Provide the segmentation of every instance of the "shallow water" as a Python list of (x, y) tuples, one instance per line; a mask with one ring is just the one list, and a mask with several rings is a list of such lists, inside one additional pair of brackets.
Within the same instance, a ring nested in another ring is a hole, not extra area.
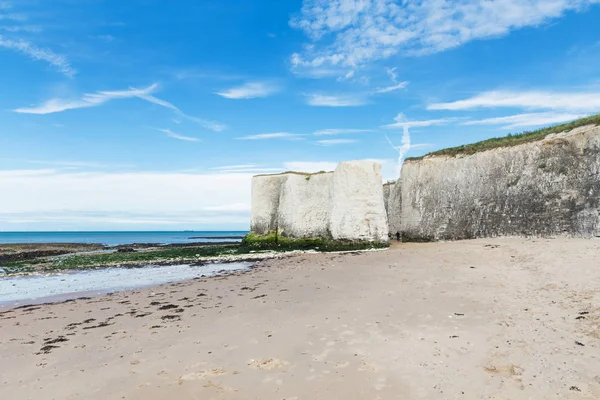
[(200, 266), (192, 266), (187, 264), (163, 266), (149, 266), (138, 268), (110, 268), (53, 275), (0, 278), (0, 307), (64, 300), (80, 297), (133, 289), (190, 279), (203, 276), (213, 276), (222, 271), (231, 272), (250, 268), (253, 263), (245, 262), (221, 263)]

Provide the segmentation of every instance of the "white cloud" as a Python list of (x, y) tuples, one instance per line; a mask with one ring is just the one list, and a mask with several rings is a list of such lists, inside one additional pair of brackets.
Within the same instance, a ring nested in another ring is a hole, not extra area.
[(151, 95), (158, 90), (158, 84), (154, 83), (146, 88), (141, 89), (131, 88), (127, 90), (113, 91), (101, 91), (90, 94), (84, 94), (80, 99), (70, 99), (54, 98), (47, 101), (38, 106), (32, 107), (24, 107), (13, 110), (13, 112), (31, 114), (50, 114), (75, 109), (94, 107), (99, 106), (112, 100), (119, 99), (138, 98), (174, 111), (179, 116), (199, 124), (209, 129), (216, 131), (221, 131), (225, 129), (226, 125), (213, 121), (188, 115), (171, 103)]
[(3, 189), (3, 194), (0, 198), (0, 225), (5, 229), (11, 228), (92, 229), (99, 226), (116, 229), (128, 226), (134, 228), (138, 226), (165, 225), (187, 229), (209, 225), (215, 228), (234, 223), (242, 229), (248, 226), (249, 221), (251, 174), (245, 173), (217, 174), (197, 174), (142, 172), (126, 173), (65, 173), (49, 170), (10, 171), (0, 171), (0, 185)]
[(313, 134), (319, 136), (334, 135), (343, 134), (360, 133), (373, 132), (373, 130), (369, 129), (322, 129), (324, 130), (320, 130), (313, 132)]
[(13, 26), (0, 26), (0, 30), (4, 30), (4, 31), (13, 33), (20, 32), (39, 32), (43, 29), (37, 26), (24, 25), (20, 26), (16, 25), (11, 25)]
[(314, 162), (298, 161), (293, 161), (291, 162), (285, 162), (284, 165), (285, 170), (291, 171), (312, 173), (322, 171), (333, 171), (337, 166), (337, 162), (319, 161)]
[(10, 13), (12, 14), (0, 14), (0, 22), (1, 20), (20, 21), (26, 21), (27, 19), (26, 15), (18, 14)]
[(541, 113), (528, 113), (509, 116), (483, 119), (463, 122), (462, 125), (505, 125), (503, 129), (511, 129), (525, 127), (549, 125), (559, 123), (571, 121), (585, 117), (587, 114), (575, 114), (551, 112), (543, 112)]
[(395, 68), (386, 68), (386, 72), (390, 77), (390, 78), (395, 84), (397, 81), (397, 72), (396, 74), (397, 67), (393, 67)]
[(279, 139), (298, 140), (302, 138), (302, 135), (285, 132), (277, 132), (273, 133), (267, 133), (252, 135), (245, 136), (237, 138), (241, 140), (258, 140)]
[(441, 125), (453, 122), (457, 120), (457, 118), (445, 118), (441, 119), (421, 120), (417, 120), (411, 121), (407, 120), (405, 116), (401, 113), (394, 118), (396, 122), (392, 124), (384, 125), (383, 124), (382, 128), (404, 128), (421, 127), (425, 127), (437, 125)]
[(239, 169), (225, 170), (220, 170), (219, 173), (242, 173), (263, 174), (269, 174), (283, 172), (283, 168), (248, 168), (243, 170)]
[(91, 168), (95, 169), (100, 168), (117, 168), (130, 167), (133, 165), (119, 164), (111, 164), (103, 163), (88, 161), (72, 161), (54, 160), (50, 161), (42, 160), (23, 160), (26, 162), (32, 164), (45, 165), (49, 165), (58, 167), (74, 169), (83, 168)]
[(201, 140), (200, 139), (193, 137), (186, 136), (175, 133), (168, 129), (156, 129), (159, 131), (165, 133), (170, 137), (176, 139), (186, 141), (198, 142)]
[(386, 93), (406, 88), (409, 82), (408, 81), (404, 81), (394, 85), (378, 89), (373, 92), (377, 93)]
[(358, 142), (357, 140), (353, 139), (328, 139), (324, 140), (320, 140), (315, 142), (320, 145), (327, 146), (342, 144), (349, 144)]
[(308, 104), (312, 106), (340, 107), (344, 107), (359, 106), (366, 104), (366, 101), (362, 97), (354, 95), (332, 95), (312, 94), (308, 96)]
[(395, 174), (394, 178), (398, 178), (400, 174), (405, 157), (411, 149), (421, 148), (430, 146), (427, 144), (413, 144), (411, 141), (410, 128), (417, 127), (425, 127), (444, 124), (457, 120), (455, 119), (436, 119), (428, 120), (410, 121), (400, 112), (394, 119), (397, 123), (383, 126), (383, 128), (403, 128), (403, 134), (401, 140), (401, 145), (399, 146), (394, 145), (387, 135), (385, 136), (391, 147), (398, 152), (398, 158), (396, 164)]
[(438, 103), (432, 104), (427, 107), (430, 110), (469, 110), (479, 108), (512, 107), (530, 109), (550, 109), (568, 111), (588, 111), (592, 112), (600, 109), (600, 93), (576, 92), (558, 92), (536, 91), (519, 92), (507, 91), (489, 91), (477, 95), (468, 99), (444, 103)]
[(18, 113), (37, 114), (50, 114), (75, 109), (99, 106), (113, 99), (119, 99), (141, 97), (157, 90), (158, 86), (156, 83), (144, 89), (129, 88), (129, 90), (115, 91), (102, 91), (91, 94), (84, 94), (82, 98), (71, 100), (57, 98), (51, 99), (36, 107), (25, 108), (19, 108), (13, 111)]
[(348, 80), (354, 77), (355, 73), (356, 72), (352, 70), (348, 72), (343, 76), (338, 78), (337, 80), (341, 82), (342, 81)]
[(434, 146), (434, 144), (428, 143), (416, 143), (410, 145), (410, 149), (420, 149), (432, 147)]
[(239, 172), (248, 173), (270, 173), (281, 172), (283, 168), (269, 168), (254, 164), (241, 164), (243, 165), (238, 165), (222, 166), (210, 168), (212, 170), (218, 171), (220, 173), (241, 173)]
[(251, 168), (255, 168), (258, 166), (255, 164), (242, 164), (238, 165), (235, 165), (221, 166), (209, 168), (212, 170), (223, 170), (242, 169)]
[(41, 60), (47, 62), (67, 77), (72, 77), (76, 74), (76, 70), (71, 66), (67, 58), (57, 54), (48, 49), (42, 49), (22, 39), (14, 40), (6, 38), (0, 35), (0, 48), (2, 47), (20, 52), (35, 60)]
[(568, 11), (581, 11), (586, 6), (600, 2), (599, 0), (410, 0), (304, 0), (300, 14), (290, 21), (291, 26), (303, 30), (314, 44), (306, 46), (302, 54), (294, 53), (291, 60), (294, 67), (319, 68), (330, 66), (356, 66), (380, 59), (384, 59), (401, 52), (414, 55), (432, 53), (456, 47), (473, 40), (503, 36), (516, 29), (540, 25), (561, 17)]
[(263, 98), (273, 94), (279, 91), (279, 87), (273, 84), (265, 82), (250, 82), (241, 86), (232, 88), (216, 93), (218, 95), (230, 99), (242, 99)]

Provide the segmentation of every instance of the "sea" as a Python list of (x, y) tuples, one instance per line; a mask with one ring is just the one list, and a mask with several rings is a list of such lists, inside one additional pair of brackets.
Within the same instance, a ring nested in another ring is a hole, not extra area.
[(95, 243), (110, 246), (138, 243), (176, 244), (185, 243), (238, 242), (249, 231), (185, 231), (87, 231), (69, 232), (65, 231), (55, 232), (0, 232), (0, 244), (31, 243)]

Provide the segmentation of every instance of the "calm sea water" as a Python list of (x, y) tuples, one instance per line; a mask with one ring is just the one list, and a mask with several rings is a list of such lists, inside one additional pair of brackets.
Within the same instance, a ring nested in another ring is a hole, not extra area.
[[(180, 243), (205, 242), (222, 242), (227, 241), (236, 242), (240, 239), (226, 239), (226, 237), (239, 236), (245, 235), (248, 231), (130, 231), (100, 231), (96, 232), (0, 232), (0, 244), (29, 243), (98, 243), (111, 246), (116, 245), (138, 243), (159, 243), (163, 244)], [(197, 238), (199, 237), (212, 237), (210, 238)]]

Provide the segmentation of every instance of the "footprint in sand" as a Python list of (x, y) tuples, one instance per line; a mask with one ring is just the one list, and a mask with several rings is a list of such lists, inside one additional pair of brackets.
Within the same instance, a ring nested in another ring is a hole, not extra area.
[(273, 358), (261, 360), (250, 360), (248, 363), (249, 366), (257, 369), (270, 371), (271, 370), (281, 370), (286, 368), (289, 364), (288, 362)]
[(205, 370), (199, 372), (182, 375), (179, 379), (179, 383), (181, 384), (185, 381), (199, 380), (206, 379), (210, 377), (221, 376), (227, 374), (227, 371), (222, 368), (213, 368), (215, 369)]

